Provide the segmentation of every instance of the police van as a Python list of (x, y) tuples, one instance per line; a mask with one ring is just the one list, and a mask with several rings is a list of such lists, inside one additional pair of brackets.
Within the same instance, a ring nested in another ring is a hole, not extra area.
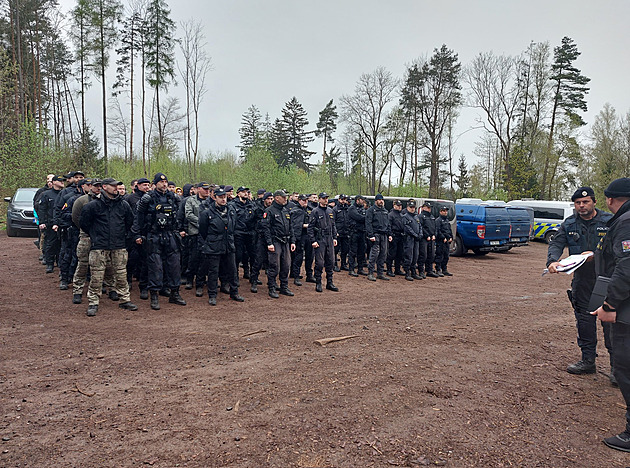
[(548, 243), (553, 239), (563, 221), (574, 213), (574, 203), (567, 201), (546, 201), (525, 199), (513, 200), (507, 203), (512, 206), (521, 206), (533, 209), (534, 213), (534, 219), (533, 238), (543, 240)]

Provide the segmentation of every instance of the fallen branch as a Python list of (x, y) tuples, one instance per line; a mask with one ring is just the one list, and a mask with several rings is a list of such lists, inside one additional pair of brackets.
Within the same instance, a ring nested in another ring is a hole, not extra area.
[(348, 336), (343, 336), (339, 337), (327, 338), (316, 340), (315, 339), (315, 343), (320, 344), (318, 345), (324, 346), (329, 343), (341, 341), (357, 337), (360, 335), (350, 335)]
[(79, 393), (89, 397), (92, 397), (96, 394), (94, 393), (90, 393), (92, 394), (83, 391), (79, 388), (77, 383), (75, 383), (75, 391), (77, 391)]
[(264, 333), (268, 331), (263, 329), (262, 329), (253, 332), (247, 333), (241, 336), (241, 337), (245, 337), (261, 333)]

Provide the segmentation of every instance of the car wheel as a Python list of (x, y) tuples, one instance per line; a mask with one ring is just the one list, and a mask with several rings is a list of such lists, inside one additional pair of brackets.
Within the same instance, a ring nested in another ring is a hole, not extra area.
[(545, 234), (544, 239), (547, 244), (551, 243), (551, 242), (555, 236), (556, 232), (557, 231), (549, 231)]
[(451, 255), (454, 256), (463, 256), (465, 253), (467, 249), (464, 248), (463, 242), (461, 236), (457, 235), (453, 241), (453, 243)]
[(17, 230), (12, 227), (9, 220), (7, 218), (6, 230), (7, 236), (10, 237), (17, 237), (18, 233)]

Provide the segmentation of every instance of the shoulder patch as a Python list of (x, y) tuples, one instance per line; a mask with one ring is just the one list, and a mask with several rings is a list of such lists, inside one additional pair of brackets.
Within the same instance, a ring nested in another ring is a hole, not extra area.
[(263, 218), (266, 218), (267, 216), (267, 212), (264, 212), (263, 214)]
[(626, 241), (622, 241), (622, 251), (625, 252), (630, 252), (630, 240), (624, 240)]

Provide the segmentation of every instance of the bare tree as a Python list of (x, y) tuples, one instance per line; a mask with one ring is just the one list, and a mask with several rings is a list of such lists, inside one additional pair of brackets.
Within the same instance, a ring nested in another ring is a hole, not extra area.
[(129, 150), (128, 141), (130, 137), (130, 122), (127, 121), (124, 114), (119, 100), (115, 96), (110, 103), (107, 124), (111, 133), (110, 140), (113, 144), (123, 148), (124, 152), (124, 158), (125, 162), (130, 161), (132, 155), (128, 153)]
[(369, 165), (370, 191), (374, 196), (377, 188), (378, 153), (383, 140), (384, 126), (386, 122), (386, 108), (395, 97), (395, 93), (398, 87), (398, 80), (394, 78), (392, 74), (383, 67), (379, 67), (373, 73), (361, 75), (355, 87), (355, 93), (350, 96), (345, 95), (341, 97), (342, 119), (356, 129), (367, 148), (366, 157)]
[(508, 56), (497, 56), (491, 53), (480, 53), (473, 61), (466, 72), (465, 79), (470, 89), (470, 106), (483, 110), (484, 118), (478, 119), (485, 130), (497, 137), (501, 148), (502, 162), (502, 169), (506, 187), (511, 187), (510, 157), (513, 143), (518, 135), (517, 117), (525, 90), (525, 86), (518, 78), (518, 65), (519, 59)]
[(185, 114), (186, 118), (185, 139), (185, 153), (188, 163), (190, 177), (196, 180), (199, 143), (199, 108), (207, 91), (206, 80), (207, 73), (212, 70), (211, 58), (205, 51), (206, 43), (201, 21), (192, 20), (182, 23), (183, 36), (180, 46), (183, 57), (183, 64), (178, 67), (186, 92), (186, 107)]

